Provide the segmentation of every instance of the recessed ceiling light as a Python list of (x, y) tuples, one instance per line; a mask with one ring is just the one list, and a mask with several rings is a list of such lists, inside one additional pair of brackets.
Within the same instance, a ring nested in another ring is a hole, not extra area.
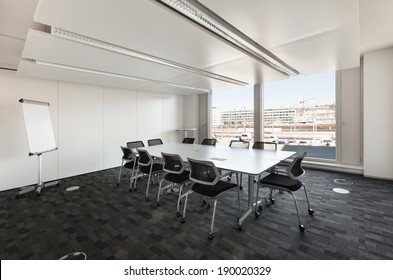
[(200, 69), (179, 63), (155, 56), (144, 53), (109, 43), (75, 33), (54, 27), (51, 27), (51, 34), (55, 36), (92, 46), (102, 49), (125, 55), (131, 57), (167, 66), (200, 75), (214, 79), (219, 80), (241, 86), (247, 85), (247, 83), (242, 81)]

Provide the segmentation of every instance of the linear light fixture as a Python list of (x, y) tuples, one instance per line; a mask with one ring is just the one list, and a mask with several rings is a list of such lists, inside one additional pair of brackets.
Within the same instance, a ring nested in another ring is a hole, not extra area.
[(38, 65), (56, 68), (59, 69), (75, 71), (92, 74), (100, 75), (110, 77), (125, 79), (136, 81), (147, 82), (155, 84), (168, 86), (191, 90), (200, 92), (205, 93), (209, 92), (209, 90), (198, 88), (166, 82), (155, 80), (136, 77), (120, 74), (107, 72), (96, 70), (78, 67), (60, 64), (48, 62), (37, 60), (28, 60), (27, 61), (34, 62)]
[(173, 10), (184, 17), (199, 25), (223, 39), (248, 55), (281, 73), (288, 76), (295, 76), (300, 74), (297, 70), (292, 67), (275, 55), (257, 43), (228, 22), (196, 0), (153, 0)]
[(247, 83), (221, 75), (200, 69), (165, 59), (137, 51), (126, 48), (106, 42), (95, 39), (71, 32), (54, 27), (51, 27), (51, 34), (56, 36), (80, 43), (96, 47), (135, 58), (167, 66), (189, 72), (222, 81), (242, 86), (247, 85)]

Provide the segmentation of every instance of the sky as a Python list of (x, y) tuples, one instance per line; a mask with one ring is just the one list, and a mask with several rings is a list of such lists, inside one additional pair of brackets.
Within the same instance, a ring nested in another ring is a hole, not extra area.
[[(305, 106), (310, 106), (320, 104), (335, 104), (335, 72), (330, 72), (316, 75), (293, 77), (289, 79), (285, 80), (269, 82), (264, 84), (264, 92), (265, 94), (264, 101), (266, 109), (274, 108), (297, 107), (303, 106), (300, 101), (305, 100)], [(227, 111), (237, 109), (253, 109), (253, 85), (248, 85), (227, 90), (217, 91), (213, 91), (212, 101), (212, 105), (222, 111)]]

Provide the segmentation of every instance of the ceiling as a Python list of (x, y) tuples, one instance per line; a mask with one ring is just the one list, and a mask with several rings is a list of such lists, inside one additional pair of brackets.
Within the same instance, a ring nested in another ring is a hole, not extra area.
[[(17, 69), (17, 75), (149, 91), (177, 94), (191, 94), (236, 87), (240, 85), (185, 70), (132, 57), (123, 54), (55, 36), (49, 31), (57, 28), (130, 50), (139, 52), (197, 69), (216, 74), (249, 84), (288, 78), (258, 61), (192, 22), (153, 0), (0, 0), (0, 68)], [(202, 4), (304, 75), (350, 68), (359, 66), (360, 56), (365, 52), (393, 46), (393, 1), (389, 0), (241, 0), (199, 0)], [(54, 68), (54, 64), (63, 66)]]

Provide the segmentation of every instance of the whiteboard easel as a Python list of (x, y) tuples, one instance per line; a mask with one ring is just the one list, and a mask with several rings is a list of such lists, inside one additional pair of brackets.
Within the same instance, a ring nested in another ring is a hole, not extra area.
[(19, 102), (22, 103), (22, 106), (26, 129), (29, 146), (29, 156), (37, 155), (38, 159), (38, 179), (37, 186), (33, 186), (21, 189), (16, 196), (17, 197), (25, 193), (35, 190), (38, 197), (42, 189), (43, 188), (52, 185), (58, 184), (58, 181), (47, 183), (42, 182), (42, 154), (53, 151), (58, 149), (56, 145), (53, 130), (49, 109), (49, 103), (45, 102), (24, 99), (20, 99)]

